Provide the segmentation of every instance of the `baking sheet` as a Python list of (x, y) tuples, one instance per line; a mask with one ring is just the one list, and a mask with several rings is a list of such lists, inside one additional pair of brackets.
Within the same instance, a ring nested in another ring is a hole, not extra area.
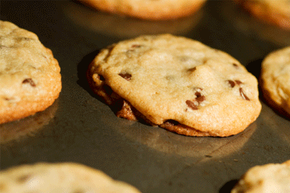
[(289, 120), (281, 116), (271, 109), (261, 98), (263, 107), (261, 114), (258, 119), (239, 135), (225, 138), (199, 137), (189, 137), (178, 135), (157, 127), (152, 127), (142, 123), (129, 121), (116, 117), (110, 108), (91, 92), (86, 81), (85, 74), (88, 65), (101, 48), (124, 39), (132, 38), (142, 34), (170, 33), (187, 37), (198, 40), (214, 48), (225, 51), (237, 59), (249, 69), (255, 76), (259, 77), (261, 60), (271, 51), (290, 45), (290, 32), (259, 22), (240, 9), (232, 1), (210, 1), (197, 13), (190, 17), (172, 21), (153, 22), (117, 16), (98, 12), (82, 5), (75, 1), (9, 1), (1, 0), (0, 19), (10, 21), (21, 27), (36, 33), (43, 44), (52, 50), (60, 65), (63, 84), (63, 88), (59, 98), (54, 105), (45, 111), (22, 120), (6, 124), (0, 125), (1, 138), (1, 170), (17, 165), (40, 162), (78, 162), (103, 171), (113, 178), (127, 182), (135, 186), (144, 193), (175, 192), (204, 192), (208, 193), (229, 192), (238, 178), (252, 166), (269, 163), (280, 163), (290, 159), (290, 124)]

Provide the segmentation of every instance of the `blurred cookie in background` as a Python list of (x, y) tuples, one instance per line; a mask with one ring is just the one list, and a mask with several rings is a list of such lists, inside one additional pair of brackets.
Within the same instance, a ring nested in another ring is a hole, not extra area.
[(120, 38), (127, 38), (134, 37), (145, 34), (152, 34), (169, 33), (177, 35), (181, 35), (188, 32), (198, 24), (204, 14), (202, 9), (196, 12), (195, 14), (188, 17), (180, 18), (175, 20), (155, 21), (142, 20), (134, 18), (128, 17), (123, 17), (118, 15), (110, 14), (89, 9), (83, 5), (73, 2), (67, 2), (63, 4), (62, 8), (65, 15), (76, 24), (80, 26), (101, 34), (112, 36)]
[(242, 176), (240, 180), (236, 185), (231, 192), (232, 193), (286, 193), (290, 192), (290, 159), (281, 164), (277, 163), (276, 164), (272, 163), (252, 167)]
[(289, 0), (235, 0), (235, 1), (251, 14), (261, 20), (271, 24), (276, 25), (280, 27), (285, 29), (290, 30), (290, 5)]
[[(286, 46), (290, 44), (290, 30), (285, 29), (280, 27), (276, 25), (272, 25), (268, 23), (262, 21), (254, 17), (253, 17), (242, 9), (241, 8), (238, 4), (233, 2), (234, 1), (221, 1), (220, 3), (222, 4), (221, 9), (221, 16), (227, 21), (229, 21), (232, 26), (239, 31), (252, 38), (253, 37), (257, 37), (270, 43), (273, 43), (280, 46)], [(288, 9), (290, 10), (289, 6)]]
[(152, 20), (162, 20), (175, 19), (183, 17), (190, 15), (199, 10), (202, 5), (207, 1), (205, 0), (121, 0), (123, 1), (117, 0), (78, 0), (82, 3), (98, 10), (110, 13), (127, 16), (133, 17), (141, 19)]

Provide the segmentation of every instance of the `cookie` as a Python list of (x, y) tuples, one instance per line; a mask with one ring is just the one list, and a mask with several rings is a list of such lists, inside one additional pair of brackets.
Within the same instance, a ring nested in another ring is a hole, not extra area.
[(134, 39), (122, 41), (101, 50), (89, 66), (87, 74), (89, 84), (94, 92), (103, 97), (105, 101), (115, 109), (118, 117), (122, 117), (131, 120), (144, 120), (152, 125), (157, 125), (180, 134), (192, 136), (219, 136), (223, 137), (233, 135), (241, 132), (259, 116), (261, 109), (261, 105), (258, 96), (257, 79), (251, 74), (235, 59), (226, 53), (209, 47), (197, 41), (168, 34), (140, 36)]
[(274, 51), (266, 56), (262, 62), (262, 66), (260, 78), (261, 87), (265, 100), (276, 110), (280, 113), (289, 117), (290, 117), (290, 98), (289, 100), (290, 92), (290, 46), (282, 49)]
[(39, 192), (44, 193), (62, 193), (66, 192), (85, 193), (91, 192), (98, 193), (113, 193), (117, 192), (136, 193), (140, 193), (137, 189), (130, 185), (124, 182), (114, 180), (101, 171), (76, 163), (56, 163), (52, 164), (48, 163), (39, 163), (32, 165), (24, 165), (11, 168), (0, 172), (0, 192), (11, 193)]
[(11, 23), (6, 21), (0, 21), (0, 91), (0, 124), (3, 123), (20, 119), (44, 110), (53, 104), (53, 103), (58, 97), (62, 87), (61, 82), (60, 68), (57, 61), (53, 56), (51, 50), (43, 46), (39, 40), (37, 35), (24, 29), (22, 29)]
[(165, 0), (151, 0), (147, 1), (141, 0), (121, 0), (123, 1), (115, 0), (78, 0), (82, 3), (99, 10), (111, 13), (128, 16), (134, 17), (142, 19), (153, 20), (161, 20), (174, 19), (187, 16), (192, 14), (198, 10), (204, 4), (206, 0), (169, 0), (171, 1)]
[(277, 192), (282, 193), (286, 193), (290, 192), (290, 160), (287, 161), (281, 164), (272, 164), (274, 163), (264, 165), (256, 166), (252, 168), (249, 169), (243, 176), (236, 185), (231, 192), (232, 193), (272, 193)]
[(290, 5), (289, 0), (234, 0), (254, 16), (266, 22), (280, 27), (287, 30), (290, 30)]
[(109, 14), (89, 9), (85, 6), (81, 6), (71, 1), (62, 4), (63, 11), (68, 18), (77, 25), (83, 28), (90, 30), (94, 32), (103, 34), (107, 36), (111, 36), (120, 38), (120, 39), (136, 37), (144, 34), (149, 35), (153, 34), (168, 33), (178, 35), (186, 34), (199, 24), (204, 14), (202, 10), (190, 16), (174, 20), (165, 20), (157, 21), (145, 20), (141, 20), (134, 18), (125, 17), (121, 17), (115, 14)]

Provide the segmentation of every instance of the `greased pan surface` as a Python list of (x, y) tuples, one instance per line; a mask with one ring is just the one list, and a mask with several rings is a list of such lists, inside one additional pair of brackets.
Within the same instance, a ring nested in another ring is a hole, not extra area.
[(279, 115), (262, 100), (262, 115), (241, 134), (226, 138), (196, 137), (189, 137), (178, 135), (157, 127), (153, 127), (137, 122), (133, 122), (116, 117), (111, 109), (99, 98), (92, 93), (86, 81), (85, 73), (88, 65), (101, 48), (116, 42), (144, 34), (170, 33), (195, 39), (211, 47), (225, 51), (237, 59), (244, 65), (257, 77), (259, 76), (261, 60), (271, 51), (290, 45), (290, 32), (264, 24), (251, 17), (230, 1), (208, 1), (201, 10), (192, 16), (174, 21), (150, 22), (97, 12), (74, 1), (4, 1), (0, 3), (0, 19), (10, 21), (23, 28), (36, 33), (43, 44), (52, 50), (55, 57), (59, 62), (61, 69), (63, 88), (59, 98), (53, 106), (43, 112), (22, 120), (6, 124), (0, 125), (1, 139), (0, 159), (1, 163), (1, 170), (17, 165), (40, 162), (78, 162), (103, 171), (113, 178), (127, 182), (136, 187), (144, 193), (175, 192), (204, 192), (208, 193), (229, 192), (236, 180), (252, 166), (269, 163), (283, 162), (290, 159), (290, 121)]

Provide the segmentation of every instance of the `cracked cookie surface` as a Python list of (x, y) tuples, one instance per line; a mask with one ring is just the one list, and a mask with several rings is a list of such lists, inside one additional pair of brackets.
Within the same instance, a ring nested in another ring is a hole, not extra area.
[(194, 136), (219, 136), (223, 137), (233, 135), (242, 131), (260, 115), (261, 105), (258, 96), (257, 79), (251, 74), (236, 59), (221, 51), (209, 47), (197, 41), (182, 37), (173, 36), (169, 34), (163, 34), (154, 36), (141, 36), (137, 38), (120, 42), (103, 49), (90, 64), (87, 74), (89, 83), (94, 92), (103, 97), (107, 103), (117, 110), (117, 116), (126, 118), (130, 120), (144, 120), (152, 125), (157, 125), (180, 134)]
[(43, 46), (35, 34), (19, 27), (10, 22), (4, 21), (0, 21), (0, 91), (0, 124), (3, 123), (20, 119), (44, 110), (52, 104), (59, 95), (61, 88), (61, 81), (60, 68), (57, 61), (53, 56), (51, 50)]

